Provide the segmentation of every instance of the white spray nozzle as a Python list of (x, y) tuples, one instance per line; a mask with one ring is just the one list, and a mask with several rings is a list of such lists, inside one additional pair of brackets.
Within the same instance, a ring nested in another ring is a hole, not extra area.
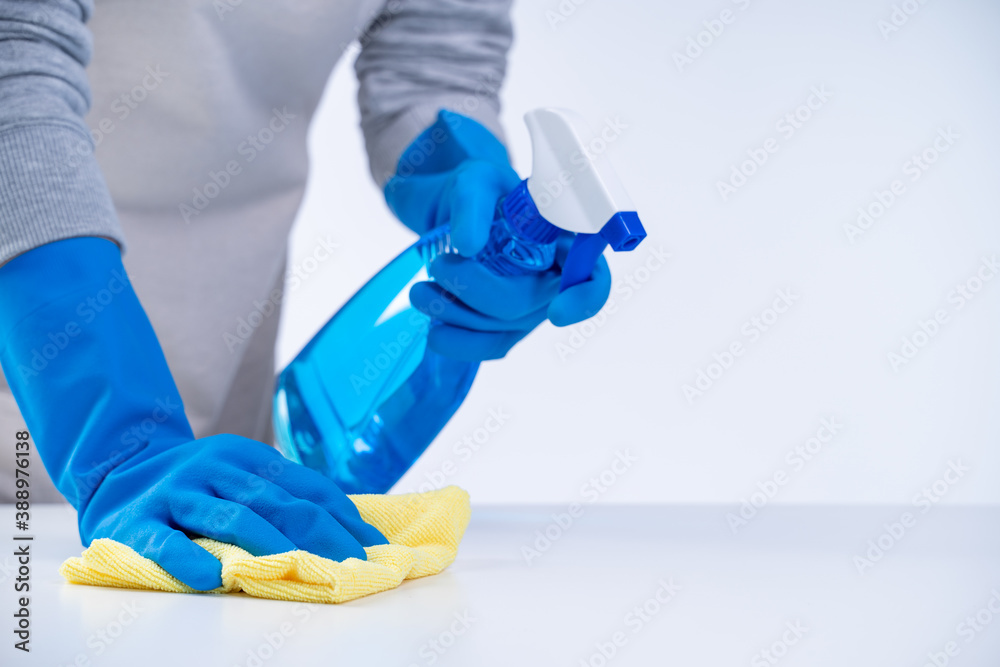
[(543, 108), (528, 112), (525, 117), (533, 148), (532, 174), (527, 180), (527, 188), (541, 216), (559, 228), (576, 233), (595, 234), (619, 211), (634, 211), (634, 206), (603, 151), (596, 151), (594, 134), (582, 116), (570, 110), (554, 108)]

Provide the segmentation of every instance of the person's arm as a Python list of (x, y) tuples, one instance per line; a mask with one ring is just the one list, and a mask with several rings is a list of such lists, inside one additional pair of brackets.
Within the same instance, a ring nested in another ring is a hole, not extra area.
[(52, 241), (81, 236), (105, 237), (123, 246), (124, 240), (108, 190), (93, 154), (93, 141), (84, 120), (91, 100), (85, 70), (92, 53), (91, 35), (85, 25), (93, 10), (92, 0), (0, 0), (0, 265), (22, 253)]
[(196, 440), (185, 415), (184, 406), (153, 330), (123, 268), (118, 247), (103, 238), (84, 237), (56, 241), (25, 252), (0, 267), (0, 363), (44, 465), (61, 493), (77, 509), (80, 537), (86, 546), (99, 537), (114, 539), (153, 561), (193, 589), (206, 590), (221, 586), (221, 563), (191, 539), (200, 535), (238, 546), (257, 556), (302, 549), (330, 559), (365, 558), (364, 547), (386, 542), (384, 537), (361, 519), (357, 509), (329, 478), (286, 459), (266, 444), (226, 433)]
[(362, 520), (355, 505), (327, 477), (287, 460), (266, 444), (227, 434), (195, 439), (159, 343), (121, 263), (121, 232), (83, 120), (90, 100), (84, 70), (90, 55), (90, 37), (83, 25), (92, 8), (90, 2), (0, 0), (0, 365), (45, 466), (60, 492), (77, 510), (80, 535), (85, 546), (99, 538), (113, 538), (152, 560), (193, 589), (206, 590), (221, 586), (221, 562), (191, 540), (199, 535), (234, 544), (257, 556), (299, 549), (332, 559), (365, 558), (364, 547), (386, 542), (384, 536)]
[(359, 83), (358, 100), (371, 171), (380, 188), (395, 174), (400, 156), (416, 137), (434, 122), (440, 109), (447, 109), (476, 120), (502, 141), (503, 135), (498, 118), (500, 105), (498, 93), (506, 72), (507, 56), (513, 38), (510, 15), (511, 0), (391, 0), (360, 36), (362, 50), (354, 65)]
[[(509, 0), (391, 0), (361, 36), (362, 50), (354, 66), (359, 80), (359, 104), (371, 171), (397, 218), (418, 234), (446, 222), (450, 224), (452, 244), (461, 256), (442, 255), (430, 266), (430, 273), (441, 284), (419, 283), (410, 292), (411, 303), (434, 319), (427, 344), (439, 354), (466, 360), (498, 359), (547, 317), (557, 326), (571, 325), (595, 314), (606, 303), (612, 280), (606, 263), (601, 257), (590, 279), (557, 295), (561, 265), (542, 273), (512, 277), (493, 276), (473, 259), (487, 242), (497, 201), (515, 187), (520, 179), (510, 165), (498, 118), (500, 106), (498, 92), (504, 77), (512, 35)], [(464, 285), (461, 294), (447, 293), (440, 285)]]

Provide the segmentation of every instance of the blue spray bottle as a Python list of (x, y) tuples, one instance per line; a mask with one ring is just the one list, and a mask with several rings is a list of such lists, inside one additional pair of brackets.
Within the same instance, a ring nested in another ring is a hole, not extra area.
[[(447, 224), (428, 232), (371, 279), (324, 326), (279, 376), (274, 403), (274, 424), (278, 447), (286, 457), (326, 474), (346, 493), (385, 493), (407, 471), (447, 423), (467, 396), (479, 366), (478, 362), (459, 361), (437, 354), (426, 347), (430, 319), (410, 305), (409, 290), (415, 282), (428, 280), (428, 267), (437, 254), (453, 252)], [(577, 233), (562, 269), (560, 290), (587, 280), (604, 248), (609, 245), (616, 251), (632, 251), (646, 235), (632, 204), (606, 158), (586, 150), (591, 133), (580, 115), (561, 109), (537, 109), (524, 116), (533, 145), (532, 175), (499, 201), (488, 244), (475, 259), (500, 275), (522, 275), (551, 268), (559, 229)]]

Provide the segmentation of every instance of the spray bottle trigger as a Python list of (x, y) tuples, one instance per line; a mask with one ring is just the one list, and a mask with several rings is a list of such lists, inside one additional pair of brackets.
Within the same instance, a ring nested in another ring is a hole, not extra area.
[(630, 251), (636, 248), (647, 235), (636, 211), (616, 212), (597, 234), (579, 234), (575, 237), (562, 268), (562, 276), (560, 284), (560, 292), (589, 279), (600, 255), (609, 244), (614, 252)]

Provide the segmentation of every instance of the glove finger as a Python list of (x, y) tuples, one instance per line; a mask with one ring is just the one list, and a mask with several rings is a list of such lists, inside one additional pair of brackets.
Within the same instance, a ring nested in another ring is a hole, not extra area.
[(440, 355), (461, 361), (482, 361), (503, 358), (515, 344), (525, 337), (531, 331), (496, 332), (482, 333), (443, 324), (431, 325), (428, 336), (428, 347)]
[(193, 589), (200, 591), (209, 591), (222, 586), (221, 563), (209, 552), (195, 543), (182, 532), (163, 524), (151, 523), (145, 527), (137, 529), (131, 525), (126, 533), (112, 537), (135, 550), (140, 555), (153, 560), (172, 576)]
[(545, 307), (529, 314), (513, 320), (503, 320), (485, 315), (468, 307), (435, 282), (420, 282), (413, 285), (410, 291), (410, 300), (413, 306), (433, 319), (448, 324), (479, 332), (493, 332), (531, 330), (547, 318), (547, 311)]
[(283, 489), (294, 498), (310, 503), (322, 509), (357, 542), (364, 547), (389, 543), (378, 529), (363, 520), (356, 506), (351, 500), (334, 482), (317, 471), (282, 458), (283, 468), (272, 480), (275, 484)]
[(587, 281), (568, 288), (556, 296), (548, 307), (548, 317), (555, 326), (562, 327), (580, 322), (596, 314), (601, 310), (606, 302), (610, 293), (611, 285), (611, 273), (605, 258), (600, 256), (590, 277)]
[(520, 180), (512, 168), (499, 166), (488, 161), (470, 160), (463, 163), (455, 172), (455, 178), (448, 192), (448, 220), (451, 226), (451, 239), (453, 247), (464, 257), (473, 257), (486, 245), (498, 200), (517, 186)]
[(187, 494), (181, 500), (170, 503), (174, 523), (187, 532), (237, 546), (257, 557), (296, 550), (297, 546), (278, 529), (256, 513), (246, 504), (223, 497), (214, 497), (204, 494)]
[[(291, 540), (293, 550), (317, 543), (324, 554), (337, 552), (321, 540), (316, 541), (306, 536), (303, 542), (296, 538), (307, 532), (308, 524), (317, 522), (331, 531), (329, 535), (342, 537), (351, 550), (341, 557), (355, 556), (364, 559), (364, 551), (358, 541), (367, 546), (386, 543), (385, 538), (373, 527), (363, 521), (353, 503), (332, 481), (315, 471), (286, 459), (276, 450), (260, 442), (233, 435), (223, 434), (204, 439), (205, 444), (215, 440), (225, 444), (227, 465), (219, 466), (205, 482), (216, 496), (246, 507), (268, 522), (286, 540)], [(298, 503), (288, 513), (305, 514), (297, 519), (288, 520), (280, 515), (280, 503)], [(324, 515), (314, 521), (311, 516), (316, 513)]]
[[(264, 478), (259, 478), (264, 484), (255, 483), (255, 493), (241, 494), (240, 502), (269, 524), (294, 544), (294, 548), (305, 550), (319, 556), (339, 561), (349, 558), (366, 559), (364, 548), (331, 514), (315, 503), (295, 497), (281, 486)], [(281, 476), (282, 481), (287, 482), (288, 469), (294, 464), (290, 462)]]
[(471, 308), (487, 316), (507, 320), (516, 320), (548, 305), (558, 292), (560, 275), (555, 270), (519, 276), (498, 276), (476, 261), (445, 253), (432, 261), (429, 272), (436, 282)]
[(448, 213), (441, 205), (453, 185), (454, 176), (452, 172), (410, 175), (405, 177), (393, 176), (386, 184), (384, 191), (386, 200), (390, 208), (399, 220), (416, 233), (423, 234), (436, 226)]

